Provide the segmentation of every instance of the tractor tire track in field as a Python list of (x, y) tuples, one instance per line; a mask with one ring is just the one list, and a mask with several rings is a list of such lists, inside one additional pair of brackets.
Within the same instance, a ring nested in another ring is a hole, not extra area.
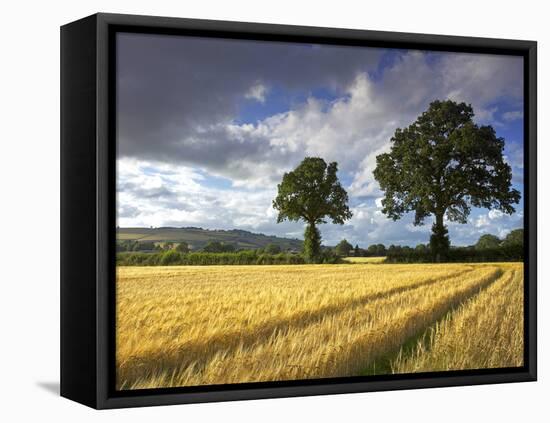
[[(482, 278), (479, 282), (469, 287), (452, 292), (448, 297), (442, 298), (429, 309), (413, 309), (408, 311), (407, 319), (396, 323), (396, 327), (387, 327), (375, 334), (374, 338), (385, 339), (383, 350), (372, 349), (373, 333), (368, 332), (363, 335), (360, 340), (352, 345), (346, 350), (333, 352), (327, 359), (327, 364), (324, 369), (320, 368), (316, 377), (337, 377), (358, 375), (372, 362), (387, 354), (388, 350), (396, 350), (415, 334), (418, 333), (418, 327), (427, 328), (440, 319), (451, 309), (456, 307), (479, 293), (491, 285), (503, 275), (502, 269), (495, 267), (493, 272)], [(369, 352), (367, 356), (364, 355), (365, 351)]]
[[(479, 296), (480, 294), (502, 278), (507, 277), (510, 281), (514, 275), (514, 271), (510, 270), (502, 273), (499, 278), (495, 279), (490, 283), (481, 288), (471, 296), (457, 303), (452, 304), (444, 314), (428, 326), (420, 330), (408, 339), (398, 348), (391, 351), (376, 359), (365, 369), (360, 374), (368, 376), (376, 375), (389, 374), (393, 373), (391, 363), (400, 356), (405, 357), (410, 357), (414, 352), (420, 340), (425, 339), (429, 334), (433, 330), (441, 323), (450, 317), (465, 303)], [(424, 348), (425, 352), (429, 351), (429, 345), (425, 343)]]
[[(388, 373), (397, 373), (425, 371), (408, 369), (403, 372), (404, 364), (416, 363), (430, 357), (432, 352), (441, 353), (443, 347), (445, 352), (450, 354), (452, 358), (443, 360), (449, 368), (439, 368), (436, 363), (426, 367), (435, 371), (442, 371), (464, 369), (504, 367), (518, 367), (522, 365), (523, 348), (513, 349), (514, 342), (507, 338), (515, 331), (509, 325), (511, 321), (515, 323), (522, 319), (513, 319), (506, 321), (511, 309), (519, 305), (519, 309), (524, 310), (521, 301), (509, 301), (514, 297), (517, 281), (523, 282), (523, 275), (516, 269), (508, 269), (502, 277), (489, 287), (479, 293), (475, 296), (449, 311), (446, 315), (409, 342), (388, 360), (386, 369)], [(478, 367), (474, 364), (480, 356), (469, 356), (467, 351), (461, 351), (459, 357), (463, 360), (472, 360), (467, 365), (465, 361), (454, 367), (450, 364), (455, 357), (450, 347), (462, 344), (467, 348), (473, 345), (468, 341), (472, 336), (476, 352), (480, 351), (480, 343), (484, 343), (483, 347), (487, 349), (482, 356), (486, 362), (477, 362)], [(464, 319), (473, 316), (477, 316), (480, 312), (481, 303), (483, 306), (485, 326), (473, 326), (467, 335), (462, 332), (462, 328), (466, 328)], [(494, 304), (507, 307), (502, 315), (491, 314), (490, 307)], [(506, 332), (504, 336), (506, 340), (503, 345), (501, 331)], [(519, 344), (523, 344), (523, 333), (521, 332)], [(460, 333), (451, 332), (460, 328)], [(453, 333), (452, 337), (448, 339), (449, 333)]]
[(260, 327), (251, 328), (245, 331), (241, 331), (226, 333), (213, 337), (202, 342), (194, 342), (182, 345), (172, 350), (164, 350), (145, 356), (132, 356), (122, 362), (117, 363), (117, 379), (121, 381), (133, 381), (142, 377), (147, 374), (153, 374), (162, 369), (184, 368), (192, 364), (198, 369), (202, 369), (217, 352), (241, 348), (248, 348), (254, 346), (260, 340), (276, 336), (283, 336), (290, 331), (307, 327), (329, 317), (340, 313), (347, 309), (363, 306), (370, 302), (444, 282), (448, 280), (472, 273), (474, 268), (469, 267), (444, 277), (433, 277), (413, 284), (395, 287), (386, 291), (370, 294), (325, 306), (318, 309), (301, 312), (284, 319), (278, 319), (265, 323)]
[[(176, 368), (168, 375), (153, 375), (154, 385), (167, 386), (185, 386), (250, 382), (357, 376), (369, 363), (401, 345), (421, 328), (427, 327), (447, 311), (449, 307), (475, 295), (498, 279), (502, 274), (502, 269), (491, 265), (484, 274), (464, 286), (461, 282), (451, 279), (446, 282), (448, 291), (436, 295), (435, 301), (429, 301), (429, 308), (422, 305), (422, 296), (432, 287), (421, 287), (416, 290), (417, 305), (405, 306), (397, 317), (380, 320), (376, 317), (372, 325), (366, 325), (362, 331), (361, 324), (355, 327), (355, 334), (351, 340), (336, 343), (326, 339), (326, 334), (317, 334), (316, 324), (265, 341), (249, 350), (240, 349), (224, 352), (214, 357), (205, 365), (193, 363), (189, 369)], [(407, 293), (399, 298), (391, 297), (377, 301), (376, 309), (387, 306), (399, 308), (402, 302), (407, 303)], [(359, 307), (350, 314), (360, 315), (366, 310)], [(140, 387), (143, 382), (148, 387), (146, 380), (136, 382), (135, 387)], [(324, 320), (318, 324), (324, 327), (331, 324)], [(331, 330), (334, 335), (338, 330), (338, 322)], [(339, 321), (338, 314), (327, 320)], [(322, 342), (314, 342), (311, 336), (320, 338)], [(345, 308), (341, 313), (349, 314), (350, 310)], [(296, 345), (297, 349), (287, 350), (292, 345)]]

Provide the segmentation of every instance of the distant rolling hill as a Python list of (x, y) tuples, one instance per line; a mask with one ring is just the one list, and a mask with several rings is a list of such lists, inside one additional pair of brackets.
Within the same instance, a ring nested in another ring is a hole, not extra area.
[(237, 248), (248, 249), (253, 249), (262, 248), (271, 243), (279, 246), (283, 250), (301, 250), (303, 241), (296, 239), (292, 239), (265, 235), (242, 230), (211, 230), (193, 227), (178, 228), (167, 227), (163, 228), (117, 228), (117, 240), (153, 241), (154, 242), (179, 242), (184, 241), (194, 250), (198, 250), (202, 248), (210, 241), (218, 241), (233, 245)]

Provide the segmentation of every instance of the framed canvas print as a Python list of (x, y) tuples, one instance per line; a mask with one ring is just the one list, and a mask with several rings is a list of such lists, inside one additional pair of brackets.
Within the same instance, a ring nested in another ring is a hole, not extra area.
[(61, 27), (61, 395), (92, 407), (105, 408), (525, 381), (536, 381), (536, 42), (104, 14), (97, 14)]

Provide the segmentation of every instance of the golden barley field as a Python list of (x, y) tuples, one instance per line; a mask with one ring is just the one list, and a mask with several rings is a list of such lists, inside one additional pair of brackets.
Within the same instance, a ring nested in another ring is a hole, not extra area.
[(210, 266), (117, 267), (116, 347), (117, 389), (130, 389), (188, 386), (365, 375), (376, 373), (402, 373), (444, 370), (521, 366), (523, 362), (523, 265), (518, 263), (456, 264), (386, 264), (359, 262), (337, 265)]
[(375, 263), (381, 264), (385, 261), (385, 257), (347, 257), (343, 259), (346, 262), (358, 264), (356, 263), (364, 263), (377, 264)]

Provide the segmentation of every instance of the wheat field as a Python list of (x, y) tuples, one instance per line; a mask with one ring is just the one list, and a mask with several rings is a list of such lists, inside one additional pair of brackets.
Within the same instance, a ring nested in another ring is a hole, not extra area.
[[(523, 355), (523, 265), (518, 263), (458, 264), (378, 264), (369, 262), (335, 265), (117, 267), (116, 295), (116, 363), (117, 389), (137, 389), (348, 376), (372, 374), (378, 361), (389, 363), (384, 372), (400, 373), (439, 370), (522, 366)], [(405, 348), (412, 340), (416, 340), (412, 348)]]

